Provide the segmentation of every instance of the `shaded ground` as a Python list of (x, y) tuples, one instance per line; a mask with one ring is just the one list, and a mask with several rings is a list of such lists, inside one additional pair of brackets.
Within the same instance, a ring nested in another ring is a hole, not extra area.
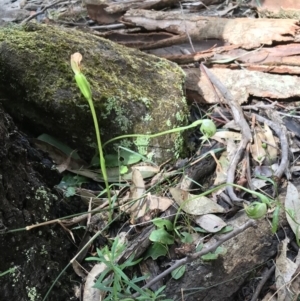
[[(33, 148), (28, 141), (27, 137), (16, 128), (11, 118), (0, 109), (0, 172), (1, 176), (0, 189), (0, 221), (1, 231), (5, 232), (6, 228), (13, 229), (23, 228), (26, 226), (59, 217), (63, 214), (74, 212), (71, 204), (67, 204), (54, 194), (53, 186), (59, 182), (60, 177), (56, 171), (51, 169), (52, 162), (45, 156)], [(15, 273), (0, 277), (1, 300), (14, 300), (19, 301), (32, 300), (37, 301), (41, 299), (57, 276), (70, 260), (70, 255), (74, 254), (75, 248), (67, 235), (58, 224), (26, 231), (4, 234), (0, 235), (0, 252), (1, 256), (0, 271), (3, 272), (11, 268), (16, 267)], [(72, 289), (74, 273), (66, 271), (50, 294), (49, 300), (57, 301), (76, 300)]]
[[(60, 182), (60, 176), (51, 167), (52, 163), (45, 155), (32, 148), (26, 137), (15, 128), (10, 117), (1, 111), (0, 116), (0, 171), (2, 182), (0, 189), (0, 224), (2, 231), (20, 228), (33, 224), (79, 212), (85, 211), (87, 208), (80, 208), (81, 202), (76, 203), (76, 197), (71, 203), (61, 198), (52, 187)], [(288, 256), (293, 260), (299, 248), (295, 245), (295, 238), (288, 225), (284, 224), (279, 239), (271, 233), (267, 218), (259, 221), (257, 228), (241, 234), (225, 244), (228, 250), (227, 254), (210, 263), (200, 264), (196, 261), (188, 265), (187, 272), (181, 280), (177, 281), (170, 279), (170, 274), (160, 282), (160, 286), (167, 284), (166, 294), (173, 300), (182, 300), (182, 288), (186, 288), (184, 300), (206, 300), (211, 301), (250, 300), (257, 289), (264, 267), (270, 268), (276, 256), (278, 241), (286, 236), (291, 237), (292, 242), (288, 247), (294, 251)], [(77, 248), (71, 240), (69, 234), (58, 225), (51, 225), (33, 230), (5, 234), (0, 237), (0, 252), (1, 256), (0, 271), (3, 272), (12, 267), (16, 267), (14, 274), (6, 275), (0, 278), (0, 295), (7, 300), (41, 300), (55, 279), (76, 252)], [(50, 294), (49, 300), (76, 300), (72, 287), (77, 283), (81, 284), (81, 279), (76, 277), (74, 271), (69, 269), (58, 282)], [(274, 289), (274, 276), (262, 291), (261, 297)], [(234, 216), (235, 221), (238, 217), (235, 210), (241, 210), (241, 207), (223, 215), (225, 222), (230, 222), (229, 215)], [(162, 264), (154, 273), (154, 277), (167, 268), (163, 259), (157, 262)], [(145, 240), (148, 244), (145, 248), (151, 245), (147, 236)], [(199, 77), (197, 66), (196, 80), (198, 84)], [(195, 288), (197, 293), (187, 296)], [(283, 91), (284, 98), (290, 97)], [(171, 258), (175, 261), (179, 258), (175, 256)], [(141, 242), (134, 238), (130, 243), (136, 241)], [(204, 177), (201, 169), (201, 178)], [(212, 235), (208, 241), (213, 240)], [(201, 89), (205, 86), (200, 84)], [(279, 153), (278, 158), (283, 156)], [(121, 227), (125, 226), (122, 221)], [(223, 69), (221, 73), (226, 74)]]

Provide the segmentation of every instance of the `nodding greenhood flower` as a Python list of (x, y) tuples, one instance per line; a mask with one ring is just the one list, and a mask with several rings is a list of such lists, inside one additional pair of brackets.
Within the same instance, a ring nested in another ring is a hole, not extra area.
[(202, 123), (200, 127), (200, 130), (204, 136), (204, 139), (206, 139), (210, 138), (215, 134), (217, 129), (215, 124), (212, 120), (208, 119), (204, 119), (203, 121), (202, 119)]
[(249, 217), (253, 219), (258, 219), (264, 217), (267, 212), (267, 205), (264, 203), (257, 202), (253, 202), (248, 206), (244, 205), (244, 207), (245, 211), (248, 216)]
[(79, 53), (73, 53), (75, 54), (71, 55), (71, 67), (73, 71), (75, 74), (75, 79), (78, 86), (80, 90), (83, 95), (87, 100), (91, 100), (92, 98), (92, 94), (91, 90), (90, 85), (83, 73), (82, 74), (80, 68), (80, 64), (82, 57), (83, 56)]
[(266, 205), (270, 206), (271, 203), (269, 198), (266, 196), (260, 193), (256, 193), (256, 195), (260, 198), (261, 202), (266, 204)]

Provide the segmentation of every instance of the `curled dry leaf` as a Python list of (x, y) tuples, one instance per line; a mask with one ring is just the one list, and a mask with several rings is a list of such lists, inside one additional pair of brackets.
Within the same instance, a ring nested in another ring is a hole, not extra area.
[(98, 192), (82, 188), (77, 188), (76, 190), (76, 194), (80, 195), (81, 199), (84, 203), (84, 204), (88, 206), (91, 200), (92, 209), (93, 208), (102, 205), (107, 199), (97, 197), (98, 193)]
[(265, 159), (266, 153), (265, 149), (263, 147), (263, 141), (265, 141), (266, 140), (264, 134), (259, 130), (261, 129), (257, 129), (253, 137), (253, 144), (251, 144), (250, 149), (253, 159), (259, 163), (260, 165), (262, 164), (264, 159)]
[(132, 174), (132, 184), (130, 190), (130, 199), (134, 202), (129, 208), (131, 215), (131, 222), (133, 223), (136, 218), (142, 217), (145, 213), (146, 208), (144, 200), (145, 200), (145, 186), (143, 178), (141, 172), (137, 169), (133, 169)]
[(132, 175), (132, 182), (130, 194), (129, 199), (125, 205), (121, 206), (121, 210), (125, 211), (131, 215), (131, 223), (134, 224), (138, 218), (140, 223), (144, 218), (146, 220), (151, 219), (153, 214), (158, 211), (164, 211), (170, 207), (173, 202), (171, 199), (164, 197), (160, 197), (154, 196), (150, 194), (145, 195), (145, 186), (143, 178), (141, 171), (137, 168), (133, 168)]
[(219, 140), (222, 139), (231, 139), (240, 141), (242, 137), (241, 133), (239, 133), (231, 131), (218, 131), (210, 138), (213, 139), (214, 139), (220, 142)]
[(268, 125), (265, 122), (264, 127), (264, 132), (267, 144), (267, 153), (270, 161), (272, 162), (277, 158), (278, 154), (278, 149), (276, 146), (279, 144), (277, 143), (276, 143), (273, 133)]
[(215, 186), (217, 186), (227, 181), (227, 171), (229, 167), (229, 162), (228, 155), (227, 151), (224, 151), (218, 161), (221, 167), (220, 169), (218, 165), (217, 164), (216, 171), (216, 177), (214, 183)]
[(220, 206), (210, 199), (204, 196), (194, 195), (184, 190), (177, 188), (170, 188), (170, 193), (171, 191), (172, 196), (178, 205), (181, 206), (182, 210), (186, 212), (187, 213), (195, 215), (201, 215), (209, 213), (222, 213), (225, 211), (224, 208)]

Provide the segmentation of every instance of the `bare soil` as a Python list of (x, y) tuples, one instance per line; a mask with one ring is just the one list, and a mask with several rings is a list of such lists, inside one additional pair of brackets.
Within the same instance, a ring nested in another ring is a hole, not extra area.
[[(54, 185), (59, 184), (60, 176), (55, 170), (51, 170), (52, 162), (47, 156), (34, 148), (30, 143), (27, 136), (18, 130), (10, 117), (0, 108), (0, 174), (1, 178), (0, 187), (0, 226), (1, 232), (5, 232), (9, 229), (18, 229), (33, 224), (57, 218), (63, 215), (71, 214), (80, 209), (80, 205), (62, 202), (54, 189)], [(75, 247), (67, 233), (59, 225), (53, 225), (26, 231), (11, 232), (0, 235), (0, 252), (1, 256), (0, 271), (4, 272), (11, 268), (16, 267), (15, 273), (0, 277), (0, 300), (6, 300), (25, 301), (29, 300), (40, 301), (57, 276), (70, 260), (70, 255), (76, 251)], [(51, 292), (48, 299), (54, 301), (76, 300), (72, 287), (75, 283), (74, 274), (70, 268), (60, 279)]]

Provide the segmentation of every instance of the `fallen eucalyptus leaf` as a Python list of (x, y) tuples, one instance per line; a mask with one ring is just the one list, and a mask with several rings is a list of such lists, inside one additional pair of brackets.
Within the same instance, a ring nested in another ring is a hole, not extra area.
[(195, 221), (199, 226), (205, 230), (210, 233), (214, 233), (218, 232), (223, 228), (227, 226), (227, 225), (222, 219), (215, 215), (211, 214), (207, 214), (196, 218)]
[(182, 207), (180, 208), (187, 213), (195, 215), (201, 215), (209, 213), (222, 213), (225, 211), (223, 207), (220, 206), (210, 199), (204, 196), (193, 195), (186, 191), (178, 188), (170, 188), (170, 193), (171, 191), (172, 196), (178, 205)]

